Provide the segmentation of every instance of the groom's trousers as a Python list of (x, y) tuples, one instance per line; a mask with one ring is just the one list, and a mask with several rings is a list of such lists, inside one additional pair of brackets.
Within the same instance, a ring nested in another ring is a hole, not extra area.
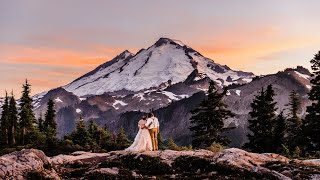
[(151, 128), (153, 129), (149, 129), (149, 130), (151, 137), (152, 142), (153, 150), (158, 150), (158, 145), (157, 132), (157, 128)]

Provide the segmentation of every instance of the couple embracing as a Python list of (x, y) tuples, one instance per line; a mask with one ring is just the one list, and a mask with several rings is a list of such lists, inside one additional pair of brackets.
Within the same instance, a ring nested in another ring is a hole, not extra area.
[(159, 122), (157, 118), (155, 117), (153, 113), (149, 113), (147, 117), (143, 116), (141, 120), (138, 122), (138, 126), (139, 130), (136, 136), (132, 145), (125, 150), (128, 151), (143, 152), (146, 151), (154, 151), (158, 150), (158, 142), (157, 137), (159, 132)]

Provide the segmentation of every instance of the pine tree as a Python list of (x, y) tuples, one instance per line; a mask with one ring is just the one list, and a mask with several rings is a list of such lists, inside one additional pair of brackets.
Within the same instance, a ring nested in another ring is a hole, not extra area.
[(15, 140), (16, 133), (18, 122), (18, 113), (15, 99), (13, 93), (12, 93), (10, 98), (9, 107), (9, 144), (13, 145), (14, 144), (16, 143), (16, 138)]
[(230, 142), (225, 136), (221, 135), (221, 133), (226, 131), (231, 128), (224, 128), (224, 120), (228, 118), (235, 116), (230, 110), (227, 110), (227, 105), (223, 102), (223, 98), (227, 92), (226, 88), (221, 94), (216, 90), (214, 81), (210, 81), (207, 99), (203, 100), (195, 109), (191, 111), (192, 115), (191, 119), (191, 125), (189, 129), (192, 131), (192, 146), (196, 148), (205, 146), (207, 147), (211, 146), (214, 142), (219, 143), (226, 145)]
[(47, 136), (54, 137), (56, 137), (57, 131), (57, 125), (55, 121), (55, 113), (56, 113), (54, 109), (54, 105), (55, 105), (53, 100), (51, 99), (49, 99), (47, 105), (47, 110), (45, 114), (45, 119), (43, 123), (43, 127), (47, 132), (48, 130), (46, 129), (50, 129), (49, 134), (47, 134)]
[(303, 142), (308, 142), (307, 147), (308, 145), (307, 150), (310, 152), (315, 151), (320, 149), (320, 51), (319, 51), (310, 62), (311, 62), (312, 66), (311, 67), (313, 71), (313, 79), (310, 81), (312, 85), (312, 87), (309, 93), (309, 98), (312, 102), (312, 104), (311, 105), (307, 107), (307, 114), (305, 118), (304, 133), (304, 137), (307, 139)]
[(294, 151), (295, 147), (300, 145), (299, 141), (301, 141), (300, 138), (301, 128), (302, 122), (300, 118), (298, 116), (298, 111), (301, 105), (298, 94), (294, 91), (292, 91), (289, 96), (289, 113), (287, 123), (287, 141), (286, 143), (290, 151)]
[(34, 125), (36, 122), (35, 117), (33, 112), (32, 99), (30, 96), (31, 89), (31, 85), (29, 84), (27, 80), (23, 86), (22, 96), (20, 100), (20, 106), (19, 121), (19, 125), (21, 132), (21, 142), (23, 146), (26, 142), (26, 134), (29, 133), (33, 133), (33, 132), (35, 129)]
[(95, 139), (96, 138), (95, 135), (96, 137), (96, 132), (98, 128), (97, 125), (94, 124), (93, 120), (90, 120), (89, 122), (88, 131), (92, 138)]
[(117, 135), (116, 141), (118, 149), (124, 149), (130, 145), (130, 141), (125, 133), (124, 129), (125, 128), (121, 127), (118, 134)]
[(78, 123), (77, 124), (75, 131), (71, 133), (71, 139), (75, 145), (76, 144), (77, 144), (83, 147), (84, 147), (89, 144), (93, 140), (91, 140), (89, 132), (87, 131), (85, 122), (82, 117), (81, 117)]
[(102, 148), (106, 150), (110, 150), (115, 147), (114, 146), (114, 145), (111, 134), (106, 130), (102, 128), (98, 127), (97, 132), (99, 135), (99, 139), (97, 140), (96, 141), (98, 145)]
[(247, 135), (249, 142), (244, 145), (244, 148), (250, 149), (251, 151), (258, 152), (275, 152), (275, 146), (276, 142), (274, 142), (274, 129), (275, 125), (276, 113), (277, 108), (275, 107), (276, 103), (273, 98), (275, 94), (272, 88), (272, 85), (268, 85), (267, 90), (262, 89), (258, 95), (256, 95), (251, 105), (252, 110), (249, 112), (250, 118), (248, 121), (249, 123), (249, 128), (251, 132)]
[(7, 146), (9, 143), (9, 129), (10, 125), (9, 118), (10, 114), (9, 109), (9, 98), (7, 92), (6, 93), (4, 103), (2, 106), (2, 113), (0, 121), (1, 134), (1, 138), (0, 139), (2, 145)]
[(41, 113), (38, 119), (38, 124), (39, 130), (40, 132), (44, 132), (44, 124), (43, 126), (44, 121)]
[(90, 120), (88, 128), (88, 133), (89, 131), (90, 136), (95, 142), (98, 146), (106, 150), (111, 150), (112, 146), (113, 145), (111, 136), (109, 132), (103, 128), (97, 126), (93, 121), (94, 120)]
[(57, 125), (55, 121), (55, 117), (56, 113), (54, 109), (54, 101), (50, 98), (47, 103), (47, 108), (44, 119), (43, 124), (42, 121), (41, 123), (42, 119), (39, 119), (38, 122), (39, 131), (44, 133), (46, 141), (46, 147), (48, 151), (53, 150), (51, 149), (56, 149), (56, 146), (58, 141), (56, 136), (57, 134)]
[(274, 135), (274, 139), (275, 145), (274, 143), (275, 150), (277, 153), (281, 153), (283, 148), (283, 145), (285, 145), (285, 141), (286, 127), (286, 119), (282, 110), (278, 116), (277, 116), (275, 124)]

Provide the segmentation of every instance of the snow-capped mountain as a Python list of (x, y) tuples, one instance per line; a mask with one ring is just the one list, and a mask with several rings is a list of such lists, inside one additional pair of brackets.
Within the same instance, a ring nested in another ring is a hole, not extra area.
[(212, 60), (203, 56), (198, 52), (178, 41), (165, 38), (160, 38), (155, 44), (148, 48), (140, 50), (137, 54), (134, 55), (128, 51), (125, 51), (110, 61), (100, 66), (69, 84), (63, 87), (66, 90), (73, 93), (79, 97), (89, 95), (99, 95), (108, 92), (113, 92), (122, 90), (126, 90), (134, 92), (159, 86), (165, 83), (175, 84), (186, 80), (193, 71), (197, 70), (195, 80), (199, 80), (208, 77), (222, 86), (227, 86), (233, 83), (247, 83), (251, 81), (254, 76), (252, 73), (231, 70), (228, 66), (223, 66), (216, 63)]
[(239, 146), (246, 140), (248, 112), (250, 111), (250, 104), (256, 93), (269, 84), (273, 84), (275, 91), (277, 95), (275, 99), (278, 103), (278, 109), (283, 110), (287, 108), (289, 91), (295, 90), (300, 95), (302, 103), (301, 116), (304, 116), (305, 108), (309, 103), (307, 94), (311, 87), (310, 83), (311, 73), (303, 67), (292, 68), (273, 74), (256, 77), (251, 73), (233, 70), (228, 67), (216, 63), (212, 60), (204, 57), (199, 53), (178, 41), (165, 38), (161, 38), (154, 45), (135, 54), (125, 51), (113, 59), (101, 65), (92, 71), (80, 77), (69, 84), (37, 95), (33, 97), (36, 115), (43, 114), (46, 110), (46, 104), (51, 97), (55, 102), (55, 108), (57, 113), (56, 120), (60, 137), (70, 132), (75, 128), (77, 120), (82, 116), (87, 121), (92, 120), (99, 125), (108, 127), (112, 133), (116, 133), (120, 127), (124, 128), (130, 138), (134, 137), (137, 131), (136, 123), (142, 115), (152, 110), (159, 119), (163, 138), (173, 137), (178, 144), (188, 144), (191, 140), (191, 134), (189, 130), (191, 113), (189, 112), (206, 97), (205, 92), (208, 88), (209, 80), (215, 80), (220, 87), (227, 86), (229, 90), (225, 100), (231, 110), (236, 114), (235, 118), (226, 120), (224, 125), (237, 127), (228, 135), (232, 140), (232, 146)]

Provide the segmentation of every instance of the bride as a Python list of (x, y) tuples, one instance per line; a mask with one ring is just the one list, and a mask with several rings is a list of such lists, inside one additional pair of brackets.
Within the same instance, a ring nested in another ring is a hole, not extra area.
[(141, 120), (138, 122), (138, 126), (139, 130), (136, 136), (132, 145), (126, 149), (124, 150), (129, 151), (141, 152), (148, 151), (152, 151), (152, 142), (150, 134), (148, 129), (146, 127), (145, 129), (146, 119), (147, 119), (144, 115)]

